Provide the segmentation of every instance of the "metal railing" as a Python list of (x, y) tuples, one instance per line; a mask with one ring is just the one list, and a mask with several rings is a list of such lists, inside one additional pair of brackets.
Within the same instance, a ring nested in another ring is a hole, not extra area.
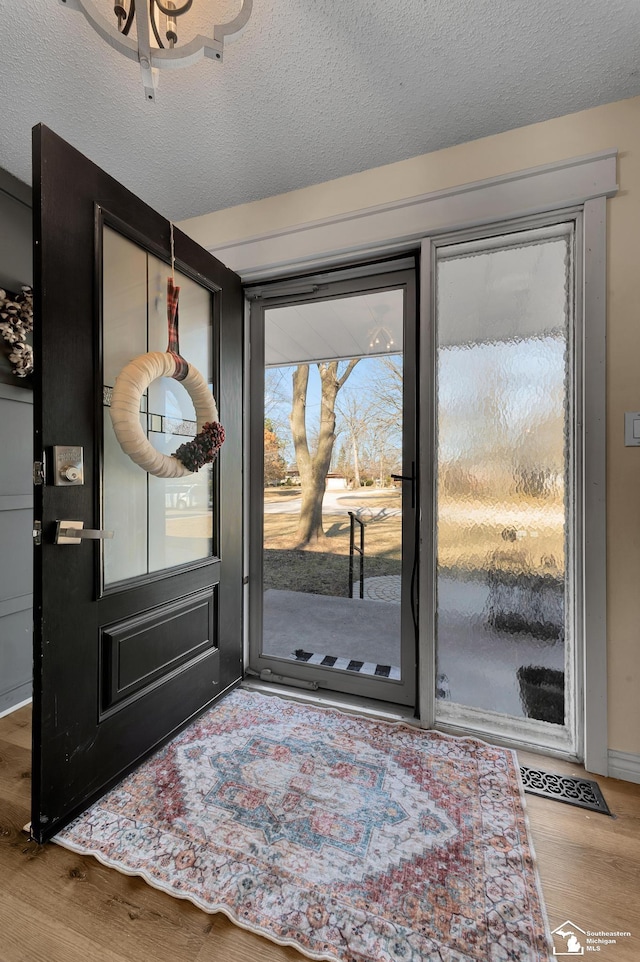
[[(364, 567), (365, 545), (365, 523), (353, 512), (349, 510), (350, 524), (349, 570), (349, 598), (353, 598), (354, 572), (354, 557), (356, 553), (359, 555), (359, 571), (360, 575), (359, 584), (359, 595), (360, 599), (364, 599)], [(355, 533), (356, 523), (360, 528), (359, 545), (356, 545), (356, 538)]]

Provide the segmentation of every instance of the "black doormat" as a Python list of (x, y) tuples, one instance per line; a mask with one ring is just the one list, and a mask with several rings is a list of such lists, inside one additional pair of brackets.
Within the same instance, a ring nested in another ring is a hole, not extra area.
[(537, 795), (605, 814), (612, 815), (598, 785), (595, 781), (553, 773), (524, 766), (520, 768), (525, 792)]

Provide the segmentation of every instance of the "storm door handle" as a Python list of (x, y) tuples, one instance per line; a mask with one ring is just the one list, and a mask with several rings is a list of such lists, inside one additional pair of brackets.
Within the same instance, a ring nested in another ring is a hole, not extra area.
[(391, 478), (396, 481), (411, 482), (412, 486), (411, 508), (415, 509), (415, 489), (416, 485), (415, 462), (412, 461), (411, 465), (412, 475), (391, 474)]

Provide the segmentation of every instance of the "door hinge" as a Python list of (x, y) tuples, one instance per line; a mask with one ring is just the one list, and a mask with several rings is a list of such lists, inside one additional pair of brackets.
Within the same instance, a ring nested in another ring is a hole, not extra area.
[(44, 485), (46, 473), (45, 464), (44, 460), (42, 461), (33, 461), (33, 484), (36, 486)]
[(32, 534), (34, 543), (36, 545), (42, 545), (42, 525), (41, 521), (34, 521)]

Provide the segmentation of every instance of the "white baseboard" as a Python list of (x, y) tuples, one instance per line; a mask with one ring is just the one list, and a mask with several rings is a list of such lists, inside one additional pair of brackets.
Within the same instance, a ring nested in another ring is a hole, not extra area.
[(32, 702), (32, 698), (30, 697), (0, 712), (0, 719), (16, 711)]
[(623, 752), (612, 750), (608, 750), (608, 773), (610, 777), (640, 784), (640, 754)]

